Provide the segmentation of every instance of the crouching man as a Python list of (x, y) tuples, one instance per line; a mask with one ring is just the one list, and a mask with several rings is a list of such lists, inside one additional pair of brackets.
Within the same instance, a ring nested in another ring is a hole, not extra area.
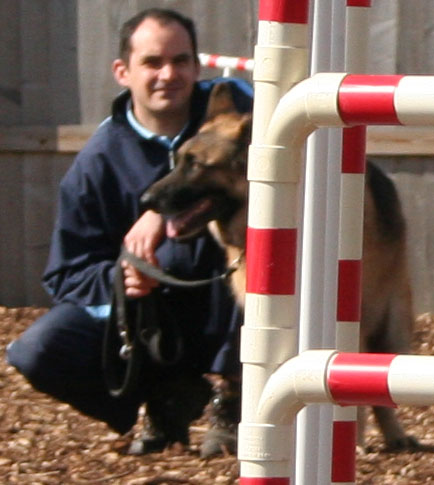
[[(209, 382), (203, 378), (204, 373), (215, 373), (225, 376), (238, 375), (238, 338), (240, 315), (224, 282), (216, 282), (206, 287), (188, 290), (165, 286), (143, 275), (128, 264), (124, 264), (124, 282), (127, 299), (135, 300), (157, 291), (165, 313), (175, 320), (181, 335), (183, 352), (176, 366), (163, 367), (146, 355), (139, 386), (126, 396), (114, 397), (107, 390), (102, 371), (102, 349), (105, 325), (109, 314), (115, 263), (123, 244), (137, 256), (182, 279), (203, 279), (224, 272), (225, 256), (207, 233), (185, 243), (166, 239), (161, 216), (151, 211), (140, 214), (139, 198), (144, 191), (173, 168), (173, 153), (185, 140), (195, 134), (203, 120), (211, 87), (220, 80), (198, 81), (199, 67), (195, 29), (191, 20), (173, 11), (155, 8), (141, 12), (125, 23), (121, 29), (119, 58), (113, 62), (114, 77), (125, 90), (114, 100), (111, 116), (103, 122), (69, 169), (61, 183), (57, 218), (47, 267), (42, 280), (53, 299), (54, 307), (8, 346), (8, 359), (37, 389), (71, 405), (84, 414), (107, 423), (115, 431), (124, 434), (136, 423), (139, 406), (146, 403), (149, 426), (140, 437), (131, 444), (130, 452), (136, 454), (159, 450), (174, 442), (188, 443), (188, 427), (191, 421), (199, 417), (210, 398), (213, 428), (204, 438), (202, 456), (211, 456), (224, 448), (231, 449), (240, 402), (234, 401), (233, 385), (221, 385), (217, 396), (212, 395)], [(229, 82), (239, 111), (251, 111), (252, 91), (246, 82), (233, 80)]]

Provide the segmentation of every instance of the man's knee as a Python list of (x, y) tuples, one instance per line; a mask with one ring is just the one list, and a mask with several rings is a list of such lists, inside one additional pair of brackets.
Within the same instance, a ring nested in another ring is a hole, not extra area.
[[(70, 365), (72, 370), (81, 357), (82, 362), (87, 364), (86, 359), (92, 358), (98, 361), (99, 355), (93, 356), (100, 346), (100, 337), (98, 332), (92, 332), (92, 327), (98, 325), (84, 310), (69, 304), (65, 304), (55, 307), (37, 320), (17, 339), (10, 344), (7, 349), (7, 359), (9, 364), (13, 366), (31, 382), (39, 388), (46, 380), (51, 380)], [(88, 327), (88, 332), (83, 331)]]
[[(38, 319), (18, 338), (9, 344), (7, 348), (7, 360), (9, 364), (13, 366), (28, 379), (32, 382), (40, 373), (40, 369), (44, 367), (43, 361), (46, 355), (44, 342), (49, 336), (45, 331), (45, 325), (43, 321), (40, 324)], [(45, 314), (40, 320), (46, 319)]]

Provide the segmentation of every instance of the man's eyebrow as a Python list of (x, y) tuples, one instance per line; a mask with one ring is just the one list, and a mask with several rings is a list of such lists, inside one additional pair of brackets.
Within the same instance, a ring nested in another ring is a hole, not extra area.
[[(141, 57), (141, 62), (145, 63), (148, 62), (156, 62), (160, 61), (164, 59), (164, 56), (158, 55), (151, 55), (153, 54), (146, 55), (146, 54)], [(191, 59), (194, 56), (190, 53), (186, 52), (175, 55), (171, 59), (171, 61), (182, 61)]]
[(162, 56), (156, 55), (145, 55), (141, 56), (141, 61), (144, 62), (157, 61), (162, 59)]
[(193, 55), (191, 53), (187, 52), (183, 53), (181, 53), (173, 57), (173, 59), (178, 60), (187, 60), (193, 57)]

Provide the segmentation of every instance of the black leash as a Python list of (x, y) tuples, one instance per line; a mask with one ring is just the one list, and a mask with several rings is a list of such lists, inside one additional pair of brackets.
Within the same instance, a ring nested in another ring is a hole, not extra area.
[(212, 278), (199, 280), (182, 280), (166, 273), (159, 268), (145, 261), (129, 251), (123, 246), (117, 264), (121, 261), (126, 261), (135, 267), (137, 270), (151, 278), (168, 285), (187, 288), (192, 288), (204, 286), (220, 280), (226, 280), (232, 273), (238, 269), (239, 260), (233, 262), (224, 273)]
[(174, 365), (181, 359), (183, 352), (183, 347), (181, 334), (174, 318), (168, 312), (159, 292), (155, 291), (144, 297), (132, 300), (125, 296), (124, 278), (122, 265), (122, 261), (127, 261), (142, 273), (165, 284), (185, 288), (194, 288), (208, 285), (216, 281), (226, 280), (238, 267), (239, 260), (234, 261), (223, 274), (208, 279), (196, 280), (182, 280), (166, 273), (159, 268), (144, 261), (123, 247), (116, 263), (112, 298), (111, 313), (105, 329), (103, 352), (103, 367), (106, 383), (111, 395), (117, 397), (126, 395), (136, 389), (139, 383), (140, 372), (144, 358), (143, 345), (147, 350), (149, 355), (153, 360), (161, 365)]

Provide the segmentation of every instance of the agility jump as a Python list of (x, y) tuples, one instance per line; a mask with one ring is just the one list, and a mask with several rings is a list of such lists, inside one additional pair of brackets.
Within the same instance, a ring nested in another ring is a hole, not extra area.
[[(250, 148), (248, 176), (250, 186), (247, 243), (247, 285), (245, 323), (242, 330), (241, 357), (243, 364), (242, 420), (239, 429), (239, 458), (241, 462), (241, 485), (294, 485), (295, 414), (301, 407), (312, 402), (328, 402), (340, 405), (394, 405), (403, 403), (422, 404), (434, 403), (432, 380), (434, 360), (430, 357), (422, 363), (421, 357), (345, 353), (323, 350), (309, 351), (309, 359), (298, 353), (298, 314), (300, 253), (297, 243), (302, 225), (299, 215), (300, 174), (303, 169), (303, 149), (307, 136), (320, 127), (346, 127), (377, 124), (434, 125), (434, 77), (376, 76), (342, 73), (317, 74), (307, 79), (307, 29), (309, 2), (301, 1), (261, 1), (259, 7), (258, 43), (255, 50), (254, 66), (255, 98), (252, 144)], [(343, 418), (334, 422), (334, 432), (342, 428), (340, 424), (351, 423), (339, 437), (348, 444), (333, 449), (332, 483), (355, 483), (355, 422), (344, 413)], [(361, 230), (356, 230), (342, 246), (340, 268), (346, 267), (346, 284), (352, 282), (352, 288), (360, 288)], [(354, 186), (352, 203), (342, 208), (341, 222), (354, 220), (353, 214), (360, 221), (364, 167), (359, 168)], [(350, 301), (355, 305), (341, 321), (355, 324), (345, 336), (357, 338), (360, 297), (355, 291)], [(348, 0), (347, 7), (365, 11), (371, 4), (366, 0)], [(405, 361), (407, 385), (397, 393), (393, 386), (404, 379), (403, 368), (397, 363)], [(380, 376), (381, 385), (365, 386), (366, 379)], [(333, 363), (344, 363), (345, 372), (333, 371)], [(427, 381), (419, 377), (428, 373)], [(290, 406), (295, 394), (296, 405)], [(341, 235), (349, 229), (341, 227)], [(345, 388), (350, 382), (352, 390)], [(344, 337), (338, 336), (341, 345)], [(341, 391), (347, 396), (343, 401)]]

